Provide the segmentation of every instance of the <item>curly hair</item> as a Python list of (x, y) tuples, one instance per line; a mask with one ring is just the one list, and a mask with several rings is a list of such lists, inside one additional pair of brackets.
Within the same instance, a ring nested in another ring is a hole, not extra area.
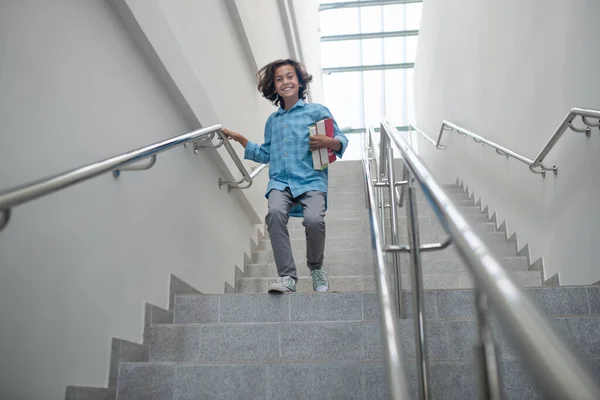
[(308, 74), (303, 64), (293, 59), (281, 59), (272, 62), (260, 69), (257, 75), (259, 92), (274, 105), (279, 106), (284, 103), (283, 98), (276, 92), (275, 83), (275, 71), (280, 67), (286, 65), (291, 65), (295, 70), (298, 78), (299, 86), (299, 98), (305, 100), (307, 95), (308, 86), (312, 81), (312, 75)]

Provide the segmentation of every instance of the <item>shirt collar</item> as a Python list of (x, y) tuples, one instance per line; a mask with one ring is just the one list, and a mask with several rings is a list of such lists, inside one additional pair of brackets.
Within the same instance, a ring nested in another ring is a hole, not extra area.
[[(295, 103), (295, 104), (289, 111), (297, 107), (304, 107), (305, 105), (305, 104), (304, 100), (300, 99)], [(287, 111), (283, 109), (284, 108), (280, 106), (277, 112), (279, 113), (277, 114), (282, 114)]]

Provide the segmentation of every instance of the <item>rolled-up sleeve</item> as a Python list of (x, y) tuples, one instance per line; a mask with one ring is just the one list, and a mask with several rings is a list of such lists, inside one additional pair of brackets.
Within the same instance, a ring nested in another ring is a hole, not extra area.
[(270, 155), (271, 133), (271, 118), (269, 118), (265, 124), (264, 141), (263, 145), (258, 145), (257, 143), (252, 141), (248, 141), (245, 149), (244, 158), (254, 161), (259, 163), (266, 164), (270, 162)]

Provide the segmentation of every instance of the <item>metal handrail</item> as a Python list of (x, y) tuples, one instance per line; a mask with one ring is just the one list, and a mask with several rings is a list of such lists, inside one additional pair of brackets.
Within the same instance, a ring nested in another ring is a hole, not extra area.
[[(496, 312), (497, 317), (516, 348), (531, 375), (546, 398), (557, 399), (600, 399), (600, 389), (595, 382), (555, 332), (553, 328), (510, 273), (506, 270), (457, 209), (408, 143), (389, 122), (384, 120), (381, 129), (393, 142), (401, 152), (405, 166), (421, 188), (474, 278), (476, 289), (478, 306), (485, 306), (486, 298)], [(484, 325), (485, 331), (490, 329)]]
[(254, 169), (250, 175), (250, 177), (252, 180), (266, 168), (268, 167), (268, 164), (261, 164), (261, 165)]
[(412, 133), (413, 130), (418, 133), (426, 140), (433, 145), (436, 146), (437, 144), (435, 140), (431, 138), (431, 137), (421, 130), (414, 126), (409, 124), (409, 134)]
[[(234, 188), (244, 189), (249, 188), (252, 184), (252, 179), (250, 175), (240, 159), (237, 154), (230, 142), (225, 135), (220, 129), (217, 134), (222, 142), (226, 150), (232, 158), (238, 169), (242, 174), (242, 178), (237, 181), (224, 181), (223, 179), (219, 179), (219, 188), (226, 184), (229, 191)], [(242, 182), (247, 182), (246, 186), (240, 186)]]
[[(546, 171), (553, 171), (555, 175), (558, 173), (558, 168), (555, 164), (551, 167), (547, 167), (543, 164), (543, 160), (556, 144), (568, 128), (575, 132), (584, 133), (588, 138), (591, 133), (591, 128), (596, 127), (600, 127), (600, 110), (596, 110), (577, 108), (573, 108), (567, 114), (548, 141), (536, 157), (532, 160), (509, 149), (472, 132), (453, 123), (445, 120), (442, 123), (437, 141), (434, 142), (429, 136), (414, 126), (409, 126), (422, 135), (428, 141), (433, 144), (439, 149), (443, 149), (447, 146), (441, 144), (441, 140), (444, 132), (454, 130), (458, 133), (466, 136), (470, 136), (475, 142), (487, 145), (495, 149), (498, 154), (507, 157), (512, 157), (528, 165), (531, 172), (545, 176)], [(584, 128), (574, 127), (573, 122), (577, 116), (581, 117), (582, 121), (585, 126)], [(599, 122), (595, 122), (589, 121), (589, 118), (598, 118)]]
[[(373, 180), (371, 176), (369, 161), (371, 155), (364, 154), (363, 160), (366, 194), (366, 204), (368, 209), (371, 228), (371, 240), (375, 265), (375, 279), (378, 297), (378, 305), (380, 316), (380, 328), (389, 394), (390, 399), (409, 399), (407, 382), (404, 367), (404, 359), (399, 338), (397, 321), (398, 317), (396, 309), (393, 305), (393, 297), (390, 283), (388, 281), (382, 247), (382, 229), (379, 225), (377, 213), (377, 204), (375, 200)], [(364, 153), (372, 149), (372, 145), (366, 148)]]
[[(229, 142), (224, 136), (221, 125), (213, 125), (208, 127), (184, 134), (119, 155), (43, 179), (15, 187), (0, 191), (0, 230), (6, 226), (10, 217), (11, 209), (14, 207), (108, 172), (112, 171), (115, 177), (119, 176), (120, 171), (148, 169), (154, 165), (157, 154), (181, 145), (191, 142), (209, 143), (215, 133), (220, 137), (222, 142), (243, 176), (241, 180), (236, 182), (225, 182), (220, 179), (220, 185), (227, 184), (230, 189), (237, 187), (241, 189), (249, 187), (252, 183), (252, 179), (265, 168), (257, 169), (253, 175), (249, 174)], [(151, 159), (149, 163), (142, 166), (131, 166), (129, 165), (147, 158)], [(239, 187), (240, 182), (248, 182), (247, 186)], [(195, 150), (199, 147), (219, 147), (198, 145)]]

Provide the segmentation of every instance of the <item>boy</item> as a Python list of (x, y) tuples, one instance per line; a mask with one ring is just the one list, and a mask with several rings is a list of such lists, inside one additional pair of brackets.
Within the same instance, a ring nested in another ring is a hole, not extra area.
[(307, 263), (310, 270), (314, 290), (320, 292), (328, 291), (329, 283), (326, 274), (323, 270), (323, 254), (325, 242), (325, 224), (324, 219), (326, 208), (327, 180), (327, 170), (322, 171), (313, 169), (311, 150), (326, 148), (331, 149), (341, 158), (347, 146), (347, 139), (334, 121), (334, 138), (323, 135), (308, 136), (309, 127), (324, 118), (333, 118), (327, 108), (318, 104), (308, 104), (304, 102), (312, 76), (307, 73), (303, 65), (292, 59), (273, 61), (258, 72), (258, 90), (279, 109), (268, 118), (265, 125), (264, 141), (262, 145), (247, 140), (243, 135), (223, 128), (224, 135), (238, 142), (245, 148), (245, 158), (261, 163), (270, 163), (269, 174), (270, 181), (267, 188), (268, 210), (266, 221), (274, 255), (276, 266), (280, 277), (277, 282), (270, 285), (269, 293), (296, 292), (297, 272), (293, 257), (287, 225), (291, 208), (296, 205), (301, 205), (303, 211), (307, 248)]

